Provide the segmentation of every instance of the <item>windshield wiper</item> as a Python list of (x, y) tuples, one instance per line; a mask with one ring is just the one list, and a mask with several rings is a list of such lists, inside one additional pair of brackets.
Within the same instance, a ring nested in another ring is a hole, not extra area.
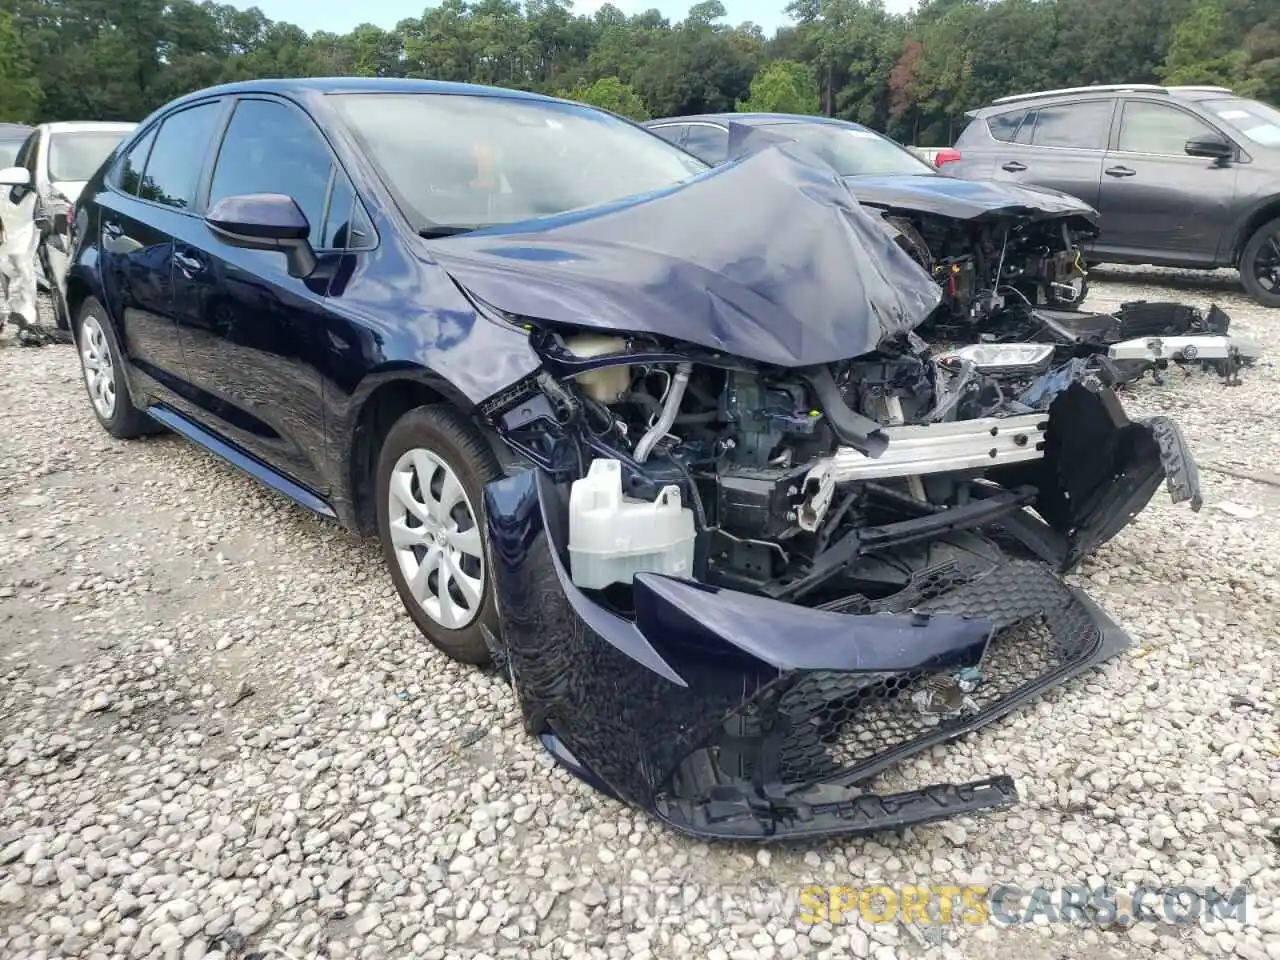
[(424, 227), (418, 229), (418, 235), (424, 238), (431, 239), (454, 236), (471, 232), (478, 228), (471, 226), (449, 226), (441, 225), (439, 226)]

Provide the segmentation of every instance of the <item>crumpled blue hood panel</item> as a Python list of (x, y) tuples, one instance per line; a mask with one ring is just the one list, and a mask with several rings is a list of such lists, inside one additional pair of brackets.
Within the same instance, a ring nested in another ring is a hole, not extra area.
[(941, 298), (938, 286), (893, 241), (831, 171), (800, 148), (786, 142), (709, 171), (670, 189), (572, 213), (427, 242), (433, 257), (469, 292), (500, 310), (534, 319), (607, 331), (656, 334), (745, 359), (787, 367), (806, 366), (856, 357), (873, 351), (884, 338), (913, 329), (933, 311)]
[(1099, 217), (1094, 208), (1078, 198), (1048, 187), (1007, 181), (983, 180), (964, 180), (941, 175), (915, 175), (848, 177), (845, 181), (850, 191), (864, 204), (905, 209), (960, 219), (975, 219), (989, 214), (1024, 216), (1035, 219), (1076, 215), (1095, 225)]

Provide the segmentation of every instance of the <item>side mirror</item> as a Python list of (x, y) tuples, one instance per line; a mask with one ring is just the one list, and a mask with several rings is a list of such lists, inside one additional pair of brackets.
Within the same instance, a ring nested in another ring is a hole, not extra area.
[(1189, 156), (1200, 157), (1222, 161), (1231, 160), (1234, 155), (1234, 147), (1227, 139), (1218, 133), (1201, 135), (1188, 140), (1185, 145), (1185, 151)]
[(29, 186), (31, 182), (30, 171), (19, 165), (0, 169), (0, 187), (22, 187)]
[(281, 194), (251, 194), (228, 197), (217, 202), (205, 215), (205, 222), (218, 238), (229, 245), (244, 249), (275, 250), (286, 253), (289, 276), (305, 279), (315, 271), (318, 262), (308, 239), (311, 228), (306, 216), (292, 197)]

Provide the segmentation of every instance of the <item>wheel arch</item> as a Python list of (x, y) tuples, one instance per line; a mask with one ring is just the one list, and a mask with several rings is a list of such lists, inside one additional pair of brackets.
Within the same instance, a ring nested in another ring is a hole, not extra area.
[(491, 447), (495, 448), (497, 443), (492, 431), (485, 429), (475, 414), (475, 405), (450, 383), (425, 368), (399, 368), (368, 377), (353, 399), (344, 429), (340, 430), (341, 454), (341, 472), (346, 490), (350, 525), (362, 535), (369, 536), (376, 534), (376, 506), (375, 487), (379, 453), (392, 426), (411, 410), (431, 404), (446, 404), (468, 419)]
[(73, 273), (67, 276), (65, 297), (68, 314), (69, 327), (73, 337), (79, 337), (78, 324), (80, 312), (84, 304), (89, 298), (97, 295), (91, 284), (82, 277)]
[(1236, 230), (1230, 250), (1230, 266), (1238, 267), (1245, 247), (1256, 230), (1264, 224), (1275, 219), (1280, 219), (1280, 193), (1261, 202), (1247, 215)]

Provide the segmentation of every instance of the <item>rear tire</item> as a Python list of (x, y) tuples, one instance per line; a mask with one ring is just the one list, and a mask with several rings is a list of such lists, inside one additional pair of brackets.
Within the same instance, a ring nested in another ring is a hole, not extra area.
[(483, 511), (484, 486), (503, 474), (486, 442), (465, 418), (445, 404), (418, 407), (402, 416), (390, 430), (380, 451), (376, 481), (378, 531), (387, 567), (406, 610), (425, 637), (450, 658), (470, 665), (487, 666), (492, 658), (485, 634), (497, 636), (499, 629), (488, 540)]
[(88, 297), (82, 305), (76, 327), (76, 339), (84, 382), (94, 414), (104, 429), (117, 439), (129, 439), (161, 431), (162, 427), (135, 406), (129, 393), (122, 351), (104, 307), (94, 297)]
[(1260, 304), (1270, 308), (1280, 308), (1280, 219), (1276, 219), (1261, 226), (1246, 243), (1240, 257), (1239, 267), (1242, 283), (1250, 297)]

